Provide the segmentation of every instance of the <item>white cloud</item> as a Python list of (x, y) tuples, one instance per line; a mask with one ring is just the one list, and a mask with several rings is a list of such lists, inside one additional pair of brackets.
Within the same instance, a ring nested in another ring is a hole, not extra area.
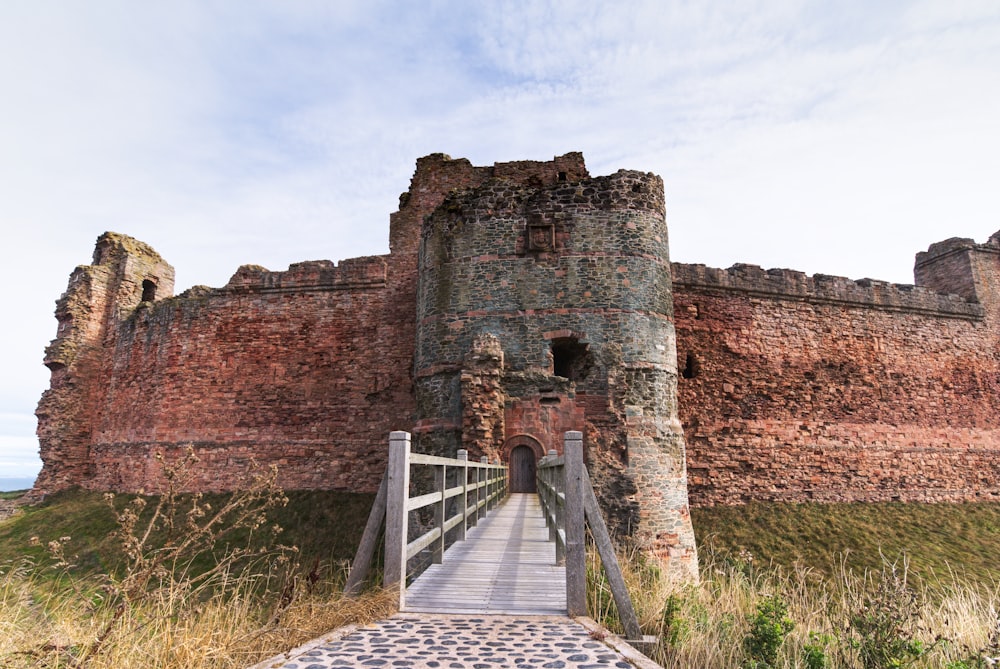
[(482, 164), (584, 151), (593, 174), (628, 168), (657, 172), (666, 180), (673, 259), (724, 266), (738, 261), (907, 282), (914, 253), (950, 235), (986, 239), (999, 224), (1000, 90), (993, 84), (1000, 65), (1000, 8), (994, 1), (843, 3), (745, 1), (721, 5), (654, 0), (626, 2), (263, 2), (208, 4), (182, 0), (161, 6), (126, 2), (48, 3), (11, 1), (0, 6), (0, 83), (7, 103), (0, 112), (0, 214), (9, 253), (0, 267), (4, 312), (18, 323), (4, 333), (0, 410), (29, 415), (47, 379), (40, 353), (54, 333), (53, 305), (74, 265), (89, 262), (94, 239), (107, 228), (150, 242), (177, 269), (179, 291), (195, 283), (222, 285), (241, 263), (258, 263), (277, 270), (302, 259), (339, 258), (387, 251), (388, 218), (420, 155), (441, 151)]

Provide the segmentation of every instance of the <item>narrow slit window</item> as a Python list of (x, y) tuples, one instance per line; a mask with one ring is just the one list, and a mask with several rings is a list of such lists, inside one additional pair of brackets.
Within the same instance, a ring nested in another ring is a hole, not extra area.
[(686, 357), (686, 363), (684, 368), (682, 371), (682, 378), (689, 379), (696, 378), (700, 372), (700, 362), (697, 357), (692, 353), (688, 353)]

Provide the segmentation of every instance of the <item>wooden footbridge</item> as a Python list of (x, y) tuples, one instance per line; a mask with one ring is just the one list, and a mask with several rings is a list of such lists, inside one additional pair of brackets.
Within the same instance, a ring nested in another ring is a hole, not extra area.
[(456, 459), (410, 453), (410, 433), (394, 431), (390, 437), (389, 463), (346, 586), (348, 594), (359, 592), (374, 556), (383, 519), (385, 528), (383, 586), (398, 588), (400, 612), (493, 615), (543, 615), (586, 616), (585, 523), (590, 529), (630, 641), (644, 641), (583, 461), (581, 432), (566, 432), (562, 457), (552, 452), (537, 464), (537, 493), (508, 493), (507, 467), (499, 463), (470, 462), (463, 450)]
[(538, 495), (529, 493), (513, 493), (494, 511), (469, 532), (466, 541), (456, 543), (445, 553), (441, 563), (431, 565), (405, 589), (405, 611), (437, 613), (563, 615), (567, 614), (565, 574), (565, 565), (557, 564), (555, 544), (550, 541)]
[[(562, 457), (552, 453), (537, 463), (537, 493), (509, 493), (507, 467), (498, 463), (470, 462), (462, 451), (456, 459), (410, 453), (410, 434), (396, 431), (391, 435), (388, 466), (345, 588), (348, 595), (359, 592), (368, 575), (385, 521), (383, 586), (398, 590), (400, 613), (372, 624), (342, 628), (259, 664), (250, 669), (324, 669), (347, 666), (441, 667), (475, 669), (486, 666), (663, 669), (632, 647), (655, 643), (655, 638), (642, 636), (582, 459), (582, 434), (566, 432)], [(585, 523), (589, 525), (627, 634), (627, 644), (586, 617)]]

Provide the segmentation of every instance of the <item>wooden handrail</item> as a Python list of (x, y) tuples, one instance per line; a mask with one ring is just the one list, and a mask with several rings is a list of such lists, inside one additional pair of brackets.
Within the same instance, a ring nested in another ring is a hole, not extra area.
[(556, 563), (563, 563), (565, 559), (565, 549), (566, 541), (563, 517), (566, 499), (562, 483), (562, 469), (564, 465), (564, 458), (557, 455), (556, 450), (551, 450), (548, 455), (544, 457), (539, 461), (536, 471), (536, 485), (549, 533), (549, 540), (556, 542)]
[[(448, 532), (458, 528), (456, 540), (465, 540), (468, 527), (475, 525), (508, 495), (507, 466), (488, 463), (484, 457), (478, 462), (469, 462), (466, 450), (460, 450), (455, 459), (410, 452), (411, 438), (409, 433), (400, 431), (390, 433), (388, 464), (345, 587), (345, 594), (356, 595), (369, 571), (383, 517), (385, 521), (385, 560), (382, 583), (386, 587), (398, 586), (400, 610), (404, 608), (408, 561), (430, 547), (432, 563), (442, 562)], [(414, 466), (433, 467), (433, 492), (410, 497), (410, 473)], [(410, 512), (433, 507), (430, 529), (411, 541), (408, 536)], [(448, 488), (447, 483), (449, 470), (456, 470), (458, 484)], [(455, 512), (448, 517), (448, 502), (456, 498)]]
[(568, 614), (572, 616), (586, 615), (586, 571), (584, 541), (584, 522), (589, 527), (608, 580), (626, 634), (630, 641), (644, 642), (632, 602), (624, 581), (614, 548), (590, 481), (588, 472), (583, 462), (582, 432), (565, 432), (563, 456), (557, 456), (554, 450), (540, 460), (537, 469), (537, 486), (551, 537), (557, 543), (557, 560), (565, 559)]

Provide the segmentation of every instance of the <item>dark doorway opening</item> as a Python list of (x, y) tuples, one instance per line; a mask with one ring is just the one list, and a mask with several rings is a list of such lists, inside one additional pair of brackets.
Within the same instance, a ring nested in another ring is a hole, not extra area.
[(579, 381), (585, 379), (593, 366), (593, 358), (588, 349), (588, 344), (579, 342), (576, 338), (561, 338), (552, 340), (551, 349), (553, 361), (553, 371), (554, 375), (563, 377), (571, 381)]
[(520, 445), (511, 450), (509, 462), (510, 482), (510, 492), (515, 493), (536, 493), (536, 469), (537, 465), (534, 451), (530, 446)]

